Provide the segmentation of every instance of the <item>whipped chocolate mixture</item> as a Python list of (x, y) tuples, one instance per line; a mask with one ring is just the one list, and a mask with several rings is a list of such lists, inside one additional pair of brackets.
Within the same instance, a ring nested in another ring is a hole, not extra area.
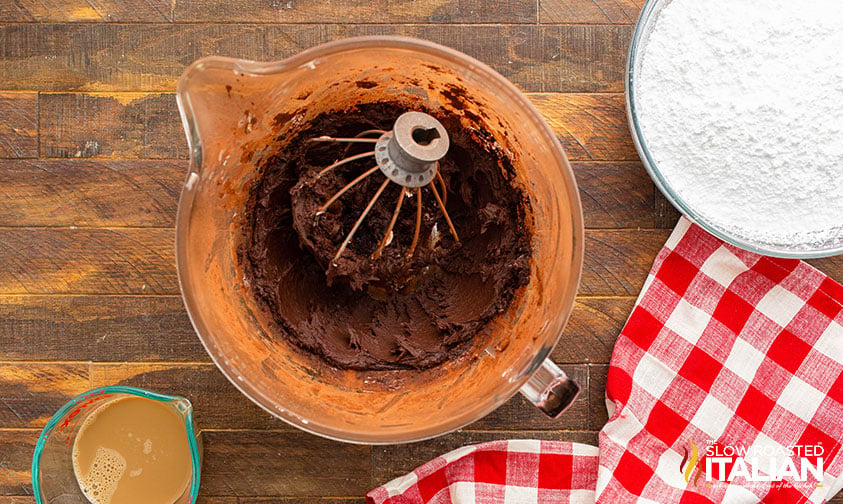
[(422, 189), (422, 223), (418, 244), (412, 256), (407, 256), (413, 239), (418, 198), (413, 190), (407, 192), (392, 235), (380, 258), (372, 257), (387, 229), (402, 188), (391, 182), (338, 260), (333, 256), (385, 178), (378, 170), (317, 217), (317, 209), (347, 183), (375, 165), (373, 157), (339, 167), (318, 178), (317, 172), (341, 158), (372, 150), (374, 144), (332, 144), (307, 141), (318, 136), (350, 137), (369, 129), (389, 130), (397, 117), (406, 110), (397, 103), (378, 103), (318, 116), (303, 128), (260, 168), (261, 173), (251, 191), (244, 242), (240, 255), (247, 281), (259, 303), (279, 327), (279, 336), (341, 368), (365, 370), (424, 369), (461, 356), (489, 321), (508, 307), (518, 288), (529, 282), (531, 249), (525, 221), (530, 212), (526, 196), (511, 183), (512, 166), (487, 132), (480, 130), (467, 131), (456, 118), (423, 110), (440, 120), (450, 135), (450, 150), (439, 166), (447, 187), (446, 207), (461, 241), (455, 241), (429, 187)]

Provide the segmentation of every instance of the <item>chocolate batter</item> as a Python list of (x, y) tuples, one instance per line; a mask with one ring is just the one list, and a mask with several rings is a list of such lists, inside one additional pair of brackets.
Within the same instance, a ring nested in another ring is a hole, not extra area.
[(418, 197), (407, 192), (393, 235), (380, 258), (372, 257), (388, 226), (402, 187), (391, 182), (338, 260), (332, 261), (340, 245), (385, 178), (378, 170), (351, 190), (319, 217), (315, 210), (352, 179), (375, 165), (373, 157), (347, 164), (317, 178), (316, 173), (337, 160), (372, 149), (372, 144), (327, 144), (307, 141), (317, 136), (351, 137), (366, 129), (388, 129), (405, 109), (398, 103), (376, 103), (319, 116), (297, 131), (261, 168), (249, 200), (244, 244), (240, 254), (247, 280), (260, 306), (270, 314), (285, 339), (340, 368), (364, 370), (424, 369), (461, 356), (490, 320), (507, 309), (519, 287), (529, 283), (531, 248), (525, 220), (529, 214), (529, 204), (524, 194), (511, 183), (513, 167), (486, 131), (465, 129), (457, 118), (425, 110), (443, 123), (452, 142), (448, 154), (440, 162), (440, 171), (447, 185), (447, 209), (461, 241), (455, 241), (429, 188), (422, 189), (423, 216), (419, 242), (412, 256), (408, 256), (414, 230)]

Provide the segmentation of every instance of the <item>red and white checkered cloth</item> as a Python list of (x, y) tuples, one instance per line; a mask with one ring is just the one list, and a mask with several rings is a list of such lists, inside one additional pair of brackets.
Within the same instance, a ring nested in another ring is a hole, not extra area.
[(461, 448), (369, 493), (369, 503), (527, 503), (538, 502), (659, 503), (796, 504), (825, 502), (843, 487), (843, 305), (843, 287), (801, 261), (765, 257), (725, 244), (683, 218), (658, 256), (612, 355), (607, 384), (607, 404), (611, 418), (600, 434), (599, 449), (571, 443), (507, 441)]

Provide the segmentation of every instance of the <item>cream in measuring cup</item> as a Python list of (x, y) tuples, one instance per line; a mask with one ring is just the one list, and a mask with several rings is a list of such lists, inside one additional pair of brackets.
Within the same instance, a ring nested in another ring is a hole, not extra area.
[(125, 397), (105, 405), (84, 421), (73, 443), (72, 452), (73, 472), (85, 497), (93, 504), (173, 504), (183, 495), (192, 478), (192, 456), (183, 418), (167, 403), (141, 397)]

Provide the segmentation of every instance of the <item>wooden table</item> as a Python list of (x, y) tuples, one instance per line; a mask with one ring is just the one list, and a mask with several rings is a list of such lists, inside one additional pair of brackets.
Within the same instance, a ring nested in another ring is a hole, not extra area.
[[(52, 413), (71, 397), (93, 387), (118, 383), (185, 395), (193, 401), (206, 448), (201, 489), (203, 503), (359, 502), (366, 491), (447, 450), (472, 442), (518, 437), (594, 442), (606, 416), (603, 398), (606, 372), (613, 344), (655, 256), (679, 216), (656, 190), (641, 166), (627, 130), (622, 93), (624, 59), (641, 0), (402, 0), (142, 0), (1, 0), (0, 5), (0, 363), (0, 497), (0, 502), (31, 503), (30, 460), (38, 434)], [(576, 170), (585, 209), (586, 257), (580, 295), (565, 337), (553, 355), (586, 389), (570, 413), (552, 423), (518, 397), (486, 418), (457, 433), (410, 446), (365, 447), (340, 444), (302, 433), (269, 416), (240, 395), (213, 366), (190, 326), (179, 295), (173, 258), (174, 216), (188, 155), (173, 93), (177, 79), (186, 65), (202, 55), (218, 54), (263, 60), (282, 58), (327, 40), (363, 34), (404, 34), (447, 44), (485, 61), (525, 90), (559, 135)], [(843, 280), (843, 258), (814, 262), (837, 280)]]

